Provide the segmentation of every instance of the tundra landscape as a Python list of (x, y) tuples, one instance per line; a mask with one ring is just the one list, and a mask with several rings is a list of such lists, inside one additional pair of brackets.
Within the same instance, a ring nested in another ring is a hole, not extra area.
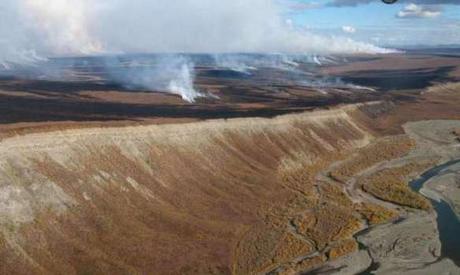
[[(369, 274), (373, 272), (385, 274), (433, 274), (443, 271), (458, 274), (458, 247), (445, 247), (451, 236), (441, 230), (440, 214), (431, 200), (445, 203), (459, 216), (458, 174), (460, 114), (458, 105), (460, 94), (459, 76), (460, 58), (440, 55), (408, 53), (344, 58), (330, 64), (315, 65), (315, 73), (330, 78), (356, 79), (361, 84), (347, 85), (340, 83), (304, 86), (296, 83), (272, 84), (275, 74), (294, 74), (289, 71), (267, 69), (246, 77), (202, 65), (196, 80), (198, 89), (207, 95), (187, 104), (178, 95), (126, 89), (116, 84), (92, 79), (101, 77), (102, 72), (85, 73), (78, 81), (64, 83), (56, 80), (32, 80), (6, 77), (0, 81), (1, 123), (0, 160), (0, 266), (2, 274), (297, 274)], [(442, 173), (432, 175), (420, 193), (408, 183), (431, 169), (448, 162)], [(408, 78), (396, 80), (395, 74), (405, 70)]]
[(337, 274), (460, 275), (460, 43), (460, 1), (449, 0), (115, 0), (0, 0), (0, 275), (98, 274), (297, 275)]

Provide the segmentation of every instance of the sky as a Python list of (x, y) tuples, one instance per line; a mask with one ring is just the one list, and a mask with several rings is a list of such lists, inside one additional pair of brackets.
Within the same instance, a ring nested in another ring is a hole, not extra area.
[(392, 47), (414, 45), (460, 44), (460, 0), (401, 0), (395, 5), (385, 5), (379, 0), (168, 0), (0, 0), (0, 65), (6, 66), (10, 63), (25, 63), (49, 57), (122, 53), (216, 53), (241, 52), (315, 54), (352, 53), (383, 53), (392, 51)]
[(286, 9), (284, 15), (295, 27), (307, 29), (313, 32), (325, 35), (345, 35), (353, 39), (370, 43), (380, 46), (402, 46), (425, 45), (430, 46), (444, 44), (460, 44), (460, 0), (399, 0), (396, 4), (386, 5), (378, 0), (294, 0), (282, 2)]

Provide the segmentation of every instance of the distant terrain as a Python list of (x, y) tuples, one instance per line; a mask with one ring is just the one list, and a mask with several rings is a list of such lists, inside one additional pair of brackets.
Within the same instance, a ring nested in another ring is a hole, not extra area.
[[(29, 126), (47, 127), (58, 124), (62, 126), (76, 122), (83, 125), (103, 122), (109, 124), (155, 123), (192, 121), (216, 118), (249, 117), (271, 117), (282, 114), (330, 107), (343, 104), (383, 100), (408, 101), (425, 89), (436, 83), (455, 82), (460, 78), (460, 58), (456, 57), (417, 53), (407, 54), (332, 57), (324, 60), (315, 60), (322, 63), (299, 61), (295, 66), (276, 59), (263, 62), (257, 70), (244, 71), (236, 62), (215, 67), (207, 56), (192, 56), (196, 66), (195, 87), (209, 96), (197, 98), (195, 103), (187, 103), (178, 96), (166, 93), (153, 92), (144, 88), (131, 87), (111, 81), (107, 74), (127, 74), (132, 71), (119, 69), (125, 64), (117, 58), (117, 66), (108, 73), (105, 58), (83, 58), (56, 60), (48, 70), (42, 70), (38, 76), (36, 72), (21, 72), (0, 78), (0, 127), (7, 125), (9, 129), (22, 129), (25, 122)], [(63, 76), (54, 72), (66, 68), (67, 74)], [(248, 62), (255, 60), (265, 60), (259, 56), (251, 57)], [(240, 58), (239, 62), (248, 61)], [(121, 71), (116, 73), (115, 68)]]

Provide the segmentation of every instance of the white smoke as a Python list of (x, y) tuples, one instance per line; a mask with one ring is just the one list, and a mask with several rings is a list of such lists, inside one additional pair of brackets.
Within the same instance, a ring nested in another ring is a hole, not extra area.
[(0, 0), (0, 62), (5, 63), (25, 63), (22, 61), (32, 61), (37, 58), (41, 59), (45, 57), (65, 55), (82, 55), (91, 53), (102, 52), (102, 47), (99, 43), (99, 39), (95, 37), (91, 34), (90, 18), (97, 15), (91, 1), (83, 0)]
[(238, 55), (216, 54), (215, 56), (214, 54), (214, 59), (215, 65), (219, 68), (223, 68), (231, 70), (237, 72), (245, 74), (251, 74), (252, 71), (257, 70), (257, 67), (247, 58), (246, 58), (242, 55)]
[(260, 68), (269, 68), (289, 71), (294, 69), (300, 65), (295, 61), (296, 56), (293, 55), (281, 54), (216, 54), (215, 53), (214, 58), (215, 65), (220, 68), (223, 68), (242, 73), (250, 75), (254, 71)]
[[(249, 52), (320, 53), (353, 53), (357, 52), (376, 53), (389, 51), (369, 44), (357, 42), (346, 38), (334, 38), (300, 32), (291, 27), (281, 16), (283, 8), (273, 0), (142, 0), (2, 0), (0, 4), (0, 35), (3, 41), (8, 41), (10, 47), (26, 52), (33, 51), (44, 56), (92, 54), (90, 53), (149, 52), (213, 53), (234, 52)], [(0, 52), (6, 47), (2, 42)], [(2, 56), (4, 61), (9, 56)]]
[(96, 11), (97, 1), (77, 0), (17, 0), (20, 10), (18, 11), (23, 21), (30, 32), (40, 36), (38, 42), (46, 54), (62, 55), (85, 54), (97, 53), (102, 51), (102, 47), (99, 43), (98, 38), (91, 36), (90, 18), (97, 15)]
[(128, 62), (121, 61), (117, 58), (106, 58), (105, 68), (108, 73), (108, 80), (124, 86), (129, 89), (145, 89), (151, 91), (167, 92), (181, 96), (184, 101), (193, 102), (197, 98), (206, 96), (194, 88), (194, 79), (195, 77), (194, 64), (184, 56), (176, 55), (163, 55), (159, 56), (146, 58), (141, 57), (137, 58), (131, 57)]
[(168, 86), (168, 90), (172, 93), (180, 94), (183, 100), (190, 102), (194, 102), (197, 97), (200, 97), (204, 95), (195, 90), (193, 85), (194, 83), (193, 69), (193, 65), (187, 64), (182, 64), (177, 78), (171, 80)]
[(321, 66), (325, 65), (336, 64), (345, 61), (335, 56), (310, 54), (215, 54), (213, 57), (216, 67), (221, 68), (228, 69), (233, 71), (250, 75), (255, 71), (261, 68), (268, 68), (286, 71), (307, 73), (307, 72), (298, 67), (302, 64)]
[[(327, 37), (297, 30), (282, 17), (283, 7), (274, 0), (87, 0), (0, 0), (0, 66), (7, 68), (13, 63), (28, 64), (47, 57), (97, 54), (132, 53), (276, 53), (297, 54), (363, 53), (385, 53), (390, 51), (367, 43), (357, 42), (347, 38)], [(193, 66), (185, 64), (178, 71), (178, 80), (173, 81), (166, 87), (167, 91), (181, 93), (182, 97), (190, 99), (199, 94), (193, 90)], [(156, 79), (150, 75), (151, 80), (140, 82), (141, 86)], [(144, 75), (136, 79), (144, 80)], [(252, 68), (240, 68), (247, 71)]]

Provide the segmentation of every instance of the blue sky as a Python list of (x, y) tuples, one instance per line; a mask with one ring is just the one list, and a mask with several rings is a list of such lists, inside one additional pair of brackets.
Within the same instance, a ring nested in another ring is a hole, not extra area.
[[(298, 28), (305, 29), (309, 31), (328, 35), (345, 36), (358, 40), (384, 46), (391, 45), (419, 45), (460, 44), (460, 0), (445, 1), (423, 0), (401, 0), (397, 4), (385, 5), (379, 0), (336, 0), (336, 2), (347, 2), (351, 5), (333, 6), (333, 0), (288, 0), (282, 2), (286, 8), (285, 17), (289, 20)], [(441, 2), (445, 4), (431, 4)]]

